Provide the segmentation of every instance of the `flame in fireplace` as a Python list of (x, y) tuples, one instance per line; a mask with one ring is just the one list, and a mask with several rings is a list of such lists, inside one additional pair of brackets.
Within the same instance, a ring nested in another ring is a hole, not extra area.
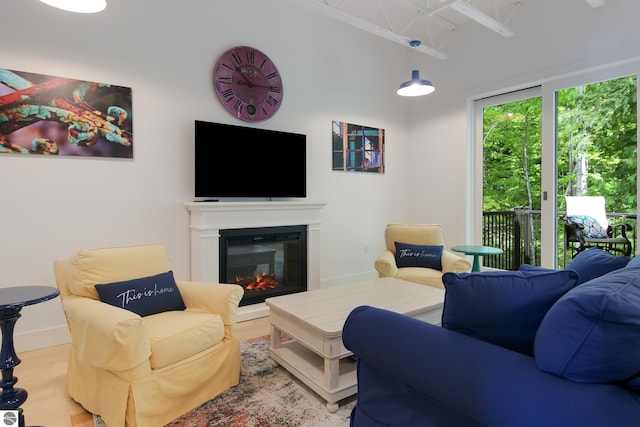
[(247, 290), (254, 291), (263, 291), (276, 288), (280, 283), (276, 279), (275, 274), (269, 274), (263, 271), (262, 275), (257, 275), (253, 277), (245, 277), (245, 278), (236, 276), (236, 283), (242, 286)]

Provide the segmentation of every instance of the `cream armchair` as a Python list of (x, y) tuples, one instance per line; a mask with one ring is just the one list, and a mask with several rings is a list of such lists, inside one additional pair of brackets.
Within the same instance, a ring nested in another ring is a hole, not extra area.
[(396, 242), (413, 245), (444, 246), (444, 231), (442, 225), (432, 224), (387, 224), (384, 235), (386, 248), (375, 262), (375, 267), (380, 277), (392, 277), (439, 288), (443, 288), (442, 275), (446, 272), (469, 272), (472, 266), (471, 262), (443, 248), (440, 260), (441, 270), (432, 268), (418, 267), (399, 267), (396, 263)]
[(162, 245), (148, 245), (80, 251), (68, 259), (55, 261), (54, 270), (71, 338), (65, 391), (89, 412), (100, 415), (108, 427), (138, 426), (143, 427), (162, 426), (238, 383), (241, 364), (239, 342), (234, 332), (238, 306), (243, 294), (242, 286), (220, 284), (174, 281), (186, 308), (142, 316), (123, 308), (101, 302), (95, 284), (111, 285), (171, 271), (171, 265), (168, 253)]

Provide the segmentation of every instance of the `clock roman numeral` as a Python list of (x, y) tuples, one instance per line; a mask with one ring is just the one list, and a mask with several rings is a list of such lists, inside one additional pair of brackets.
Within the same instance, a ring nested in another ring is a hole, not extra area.
[(243, 102), (239, 100), (235, 103), (235, 104), (233, 108), (235, 112), (241, 112), (243, 107)]
[(232, 56), (235, 61), (238, 65), (241, 65), (242, 63), (242, 61), (238, 53), (234, 50), (232, 53)]
[(218, 79), (217, 79), (219, 83), (230, 84), (231, 84), (231, 78), (229, 77), (218, 77)]
[(271, 73), (266, 76), (268, 80), (269, 79), (272, 79), (278, 76), (278, 73), (277, 72), (273, 72)]
[(226, 101), (229, 101), (234, 98), (234, 92), (232, 88), (230, 88), (221, 92), (221, 94)]
[(235, 68), (230, 66), (225, 63), (221, 63), (221, 65), (230, 70), (233, 71), (235, 70)]
[(275, 86), (269, 86), (269, 91), (275, 93), (281, 93), (282, 90), (281, 87)]
[(255, 56), (255, 54), (253, 50), (249, 50), (247, 51), (246, 52), (246, 58), (248, 63), (250, 64), (254, 64)]
[(275, 107), (278, 103), (278, 100), (277, 100), (270, 95), (269, 95), (265, 101), (268, 104), (273, 107), (274, 105)]
[(266, 59), (264, 59), (260, 65), (259, 68), (262, 69), (266, 62)]

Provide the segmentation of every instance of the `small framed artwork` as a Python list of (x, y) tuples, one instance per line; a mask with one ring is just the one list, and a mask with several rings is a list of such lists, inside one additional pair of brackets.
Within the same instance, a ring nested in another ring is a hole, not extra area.
[(384, 148), (385, 144), (384, 139), (384, 129), (353, 124), (337, 121), (332, 121), (332, 138), (333, 152), (332, 169), (338, 171), (368, 172), (379, 173), (384, 173), (384, 167), (385, 161)]
[(112, 85), (107, 83), (100, 83), (12, 70), (0, 68), (0, 154), (48, 155), (133, 158), (132, 110), (132, 93), (131, 88)]

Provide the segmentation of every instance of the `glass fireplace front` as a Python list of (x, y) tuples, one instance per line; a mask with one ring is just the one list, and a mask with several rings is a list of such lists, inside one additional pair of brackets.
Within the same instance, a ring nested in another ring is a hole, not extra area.
[(268, 227), (220, 230), (219, 266), (220, 282), (238, 284), (244, 288), (245, 292), (240, 304), (242, 306), (263, 302), (266, 298), (299, 292), (307, 291), (307, 259), (306, 226), (284, 226), (280, 227)]

